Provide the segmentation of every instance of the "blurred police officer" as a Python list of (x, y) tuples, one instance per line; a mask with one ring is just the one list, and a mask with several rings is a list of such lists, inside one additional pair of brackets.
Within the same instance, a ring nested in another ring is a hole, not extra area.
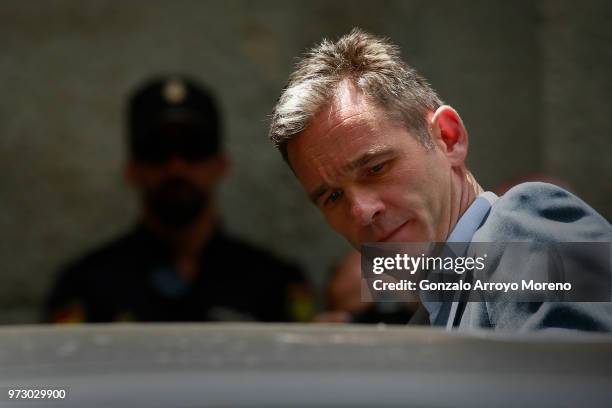
[(129, 156), (125, 171), (126, 180), (141, 197), (142, 216), (136, 226), (126, 234), (72, 264), (62, 272), (46, 304), (45, 319), (52, 322), (167, 321), (211, 321), (232, 320), (287, 321), (307, 319), (310, 312), (310, 295), (299, 269), (224, 233), (219, 220), (216, 190), (228, 167), (228, 162), (221, 149), (221, 125), (216, 103), (210, 93), (191, 79), (181, 76), (169, 76), (152, 80), (136, 90), (130, 98), (127, 113)]

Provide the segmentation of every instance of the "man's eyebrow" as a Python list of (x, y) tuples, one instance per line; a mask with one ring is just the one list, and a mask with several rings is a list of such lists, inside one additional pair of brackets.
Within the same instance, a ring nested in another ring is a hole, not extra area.
[(389, 148), (380, 148), (378, 149), (373, 149), (363, 154), (356, 159), (352, 161), (345, 166), (348, 171), (353, 171), (362, 167), (374, 160), (384, 157), (393, 155), (395, 149)]
[[(352, 161), (345, 166), (348, 171), (353, 171), (360, 168), (364, 166), (370, 162), (384, 157), (391, 156), (396, 152), (393, 148), (375, 148), (363, 154), (356, 159)], [(310, 200), (316, 205), (320, 197), (326, 193), (329, 188), (326, 184), (322, 184), (309, 193)]]

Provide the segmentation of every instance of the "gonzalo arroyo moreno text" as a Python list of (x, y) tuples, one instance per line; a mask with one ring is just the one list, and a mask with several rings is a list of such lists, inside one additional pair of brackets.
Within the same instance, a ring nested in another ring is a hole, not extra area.
[[(488, 282), (477, 279), (473, 282), (462, 280), (447, 282), (433, 282), (427, 279), (417, 280), (402, 279), (389, 282), (382, 279), (374, 279), (371, 287), (376, 291), (468, 291), (472, 290), (505, 292), (514, 291), (568, 291), (572, 289), (572, 284), (568, 282), (539, 282), (532, 279), (528, 280), (523, 279), (519, 282)], [(442, 257), (421, 255), (416, 257), (405, 254), (398, 254), (390, 257), (376, 257), (372, 259), (372, 273), (377, 276), (389, 271), (399, 271), (414, 275), (418, 270), (441, 272), (453, 272), (458, 275), (463, 275), (467, 270), (482, 271), (486, 266), (487, 254), (474, 257)]]

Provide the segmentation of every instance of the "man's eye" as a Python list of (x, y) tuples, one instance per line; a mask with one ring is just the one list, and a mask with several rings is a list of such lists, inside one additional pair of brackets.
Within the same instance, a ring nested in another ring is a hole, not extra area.
[(384, 169), (385, 165), (385, 163), (380, 163), (370, 168), (369, 173), (372, 174), (376, 174), (380, 172)]
[(342, 192), (340, 191), (334, 191), (327, 197), (324, 203), (326, 205), (331, 204), (335, 202), (342, 196)]

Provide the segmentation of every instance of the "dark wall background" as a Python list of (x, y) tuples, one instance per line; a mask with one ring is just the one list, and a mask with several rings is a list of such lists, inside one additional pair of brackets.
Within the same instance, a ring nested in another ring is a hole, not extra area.
[(608, 219), (612, 218), (611, 110), (608, 96), (612, 94), (612, 3), (605, 1), (540, 0), (536, 1), (277, 1), (71, 1), (3, 1), (0, 13), (0, 323), (36, 321), (38, 306), (60, 264), (122, 231), (137, 214), (137, 203), (122, 181), (122, 111), (124, 98), (132, 87), (153, 73), (181, 71), (199, 78), (217, 92), (224, 111), (228, 151), (233, 161), (233, 170), (220, 194), (227, 229), (304, 264), (313, 283), (320, 289), (331, 266), (349, 247), (326, 227), (266, 138), (267, 116), (298, 55), (321, 38), (342, 35), (355, 25), (398, 42), (405, 58), (424, 74), (447, 102), (459, 109), (471, 133), (470, 165), (483, 187), (491, 189), (503, 181), (534, 172), (543, 172), (563, 179)]

